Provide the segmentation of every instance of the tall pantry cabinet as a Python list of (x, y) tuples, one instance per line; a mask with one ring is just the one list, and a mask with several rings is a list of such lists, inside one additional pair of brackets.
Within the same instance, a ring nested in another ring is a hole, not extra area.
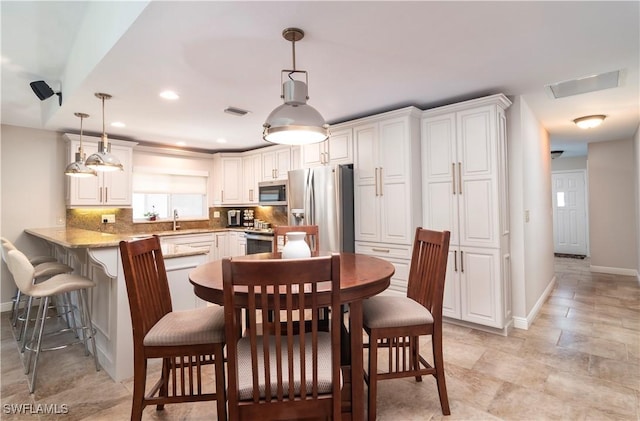
[(413, 107), (405, 108), (349, 122), (353, 129), (354, 151), (354, 200), (355, 252), (384, 258), (394, 264), (396, 270), (388, 292), (405, 295), (412, 247), (416, 227), (420, 225), (421, 218), (420, 149), (420, 110)]
[(504, 330), (509, 329), (512, 319), (510, 270), (507, 168), (506, 109), (512, 104), (503, 94), (486, 97), (424, 111), (422, 117), (421, 131), (422, 153), (423, 227), (431, 229), (451, 231), (450, 250), (444, 296), (443, 315), (450, 318)]

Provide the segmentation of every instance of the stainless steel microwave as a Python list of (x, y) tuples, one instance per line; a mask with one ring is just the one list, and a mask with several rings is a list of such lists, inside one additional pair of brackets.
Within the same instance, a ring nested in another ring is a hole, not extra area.
[(282, 205), (287, 205), (287, 180), (277, 180), (273, 181), (267, 181), (258, 183), (259, 191), (259, 205), (263, 206)]

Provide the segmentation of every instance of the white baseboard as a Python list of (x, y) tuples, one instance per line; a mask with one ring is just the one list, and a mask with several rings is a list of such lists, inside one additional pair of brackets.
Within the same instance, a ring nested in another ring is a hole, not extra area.
[(620, 268), (610, 267), (598, 266), (590, 265), (590, 271), (593, 272), (610, 274), (619, 275), (630, 276), (634, 276), (638, 277), (638, 272), (634, 269)]
[(11, 311), (13, 306), (13, 302), (11, 301), (9, 302), (1, 303), (0, 306), (0, 312), (6, 312)]
[(554, 274), (552, 279), (547, 286), (526, 318), (524, 317), (513, 317), (514, 324), (514, 328), (526, 330), (529, 328), (537, 316), (541, 308), (546, 300), (553, 290), (555, 286), (557, 278)]

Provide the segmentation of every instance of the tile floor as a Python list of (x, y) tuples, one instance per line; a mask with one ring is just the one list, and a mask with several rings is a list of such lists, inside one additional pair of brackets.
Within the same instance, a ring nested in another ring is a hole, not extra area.
[[(378, 412), (380, 420), (469, 420), (636, 420), (640, 419), (640, 287), (635, 277), (590, 273), (588, 260), (556, 258), (557, 285), (530, 329), (526, 331), (515, 329), (508, 338), (447, 324), (444, 330), (444, 349), (448, 389), (452, 416), (442, 417), (434, 381), (430, 378), (419, 384), (407, 378), (383, 382), (379, 385)], [(1, 405), (0, 420), (129, 420), (132, 380), (114, 383), (104, 371), (96, 372), (92, 358), (85, 357), (79, 345), (62, 353), (44, 353), (35, 394), (29, 395), (21, 361), (5, 312), (0, 325)], [(153, 407), (146, 407), (143, 420), (210, 420), (215, 412), (215, 402), (200, 403), (166, 406), (164, 411), (157, 412)], [(65, 405), (69, 413), (56, 415), (10, 413), (10, 404), (49, 404)]]

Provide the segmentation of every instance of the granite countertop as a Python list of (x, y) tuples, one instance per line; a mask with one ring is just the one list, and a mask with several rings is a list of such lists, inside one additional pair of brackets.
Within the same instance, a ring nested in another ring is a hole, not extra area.
[(218, 229), (204, 228), (206, 229), (190, 229), (171, 231), (167, 231), (148, 233), (123, 233), (117, 234), (94, 231), (76, 228), (53, 227), (47, 228), (33, 228), (25, 229), (25, 232), (32, 235), (67, 248), (95, 248), (118, 247), (120, 242), (136, 239), (148, 237), (154, 234), (161, 236), (165, 236), (228, 231), (226, 228)]

